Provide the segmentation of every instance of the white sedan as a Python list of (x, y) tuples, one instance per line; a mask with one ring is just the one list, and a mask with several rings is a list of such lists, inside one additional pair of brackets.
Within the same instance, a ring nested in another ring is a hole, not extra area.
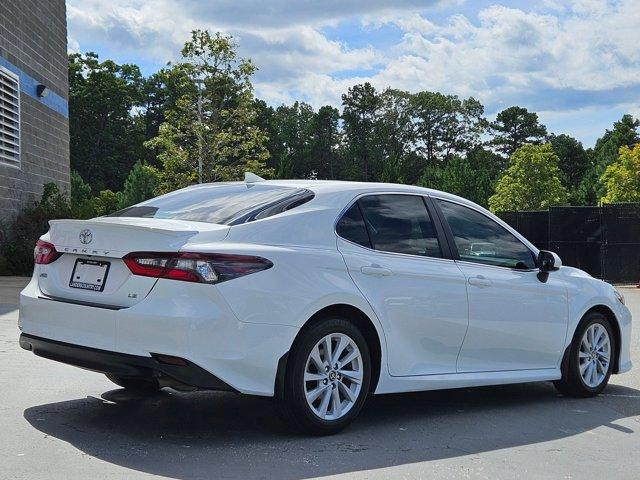
[(159, 388), (224, 390), (277, 398), (288, 419), (308, 433), (325, 434), (338, 431), (356, 418), (368, 395), (549, 380), (564, 394), (585, 397), (599, 394), (613, 374), (629, 371), (631, 315), (621, 294), (610, 285), (562, 263), (555, 253), (541, 251), (491, 213), (463, 198), (415, 186), (331, 181), (265, 181), (249, 173), (245, 182), (196, 185), (161, 196), (107, 216), (88, 220), (55, 220), (36, 245), (33, 279), (20, 295), (20, 346), (40, 356), (103, 373), (121, 387), (148, 393)]

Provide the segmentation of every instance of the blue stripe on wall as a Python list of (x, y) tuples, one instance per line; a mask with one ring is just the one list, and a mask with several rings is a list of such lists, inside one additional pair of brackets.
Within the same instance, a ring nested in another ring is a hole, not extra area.
[(20, 82), (20, 88), (21, 92), (26, 94), (55, 111), (66, 118), (70, 117), (69, 116), (68, 102), (63, 98), (49, 89), (49, 93), (44, 97), (38, 97), (37, 92), (37, 85), (41, 83), (24, 72), (4, 58), (5, 57), (0, 56), (0, 65), (19, 76)]

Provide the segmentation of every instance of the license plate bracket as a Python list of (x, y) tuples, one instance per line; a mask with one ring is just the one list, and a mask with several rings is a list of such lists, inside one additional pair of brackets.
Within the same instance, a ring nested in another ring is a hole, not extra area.
[(69, 287), (79, 289), (102, 292), (104, 289), (111, 262), (88, 259), (77, 259), (75, 263), (69, 283)]

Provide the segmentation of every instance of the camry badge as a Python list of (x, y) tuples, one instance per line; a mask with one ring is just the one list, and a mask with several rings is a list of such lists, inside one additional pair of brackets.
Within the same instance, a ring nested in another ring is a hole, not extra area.
[(91, 243), (93, 236), (92, 238), (92, 233), (89, 229), (85, 229), (80, 232), (79, 237), (81, 243), (83, 244), (87, 244)]

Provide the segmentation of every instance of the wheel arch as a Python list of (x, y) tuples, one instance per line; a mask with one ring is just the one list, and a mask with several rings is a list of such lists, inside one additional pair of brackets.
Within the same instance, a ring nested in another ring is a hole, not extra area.
[[(382, 348), (382, 340), (373, 320), (364, 312), (359, 308), (349, 304), (343, 303), (339, 303), (326, 306), (317, 311), (303, 324), (292, 343), (292, 347), (307, 330), (328, 316), (337, 316), (346, 320), (354, 324), (361, 331), (367, 342), (370, 351), (372, 368), (372, 375), (370, 384), (369, 393), (375, 392), (381, 374), (383, 353)], [(275, 391), (276, 395), (281, 395), (283, 391), (284, 380), (287, 368), (289, 352), (287, 352), (279, 359), (276, 378)]]
[(563, 369), (565, 365), (565, 358), (573, 343), (578, 327), (586, 315), (593, 312), (599, 313), (606, 317), (610, 322), (613, 330), (615, 347), (613, 358), (614, 363), (612, 372), (615, 374), (619, 372), (619, 368), (621, 345), (621, 329), (617, 318), (614, 312), (608, 306), (601, 304), (591, 306), (591, 307), (584, 311), (574, 329), (571, 339), (571, 343), (567, 346), (563, 360)]

